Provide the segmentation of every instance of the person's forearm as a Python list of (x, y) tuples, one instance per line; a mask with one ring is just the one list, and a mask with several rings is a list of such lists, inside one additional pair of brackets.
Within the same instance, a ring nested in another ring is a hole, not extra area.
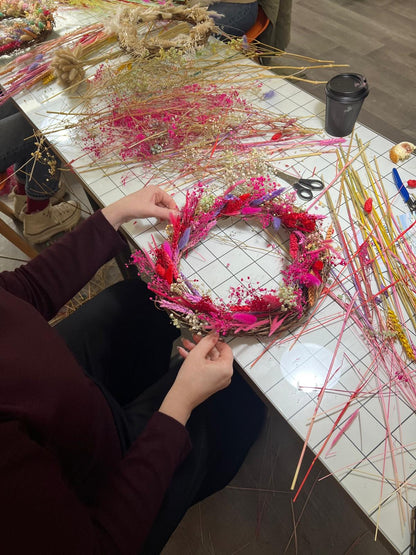
[(192, 411), (192, 407), (177, 393), (173, 387), (168, 393), (160, 406), (159, 411), (160, 412), (176, 420), (184, 426), (185, 426), (190, 416)]
[[(0, 443), (5, 447), (2, 452), (3, 472), (0, 476), (0, 489), (5, 510), (2, 516), (2, 548), (4, 553), (58, 553), (67, 555), (97, 553), (114, 554), (139, 552), (153, 524), (176, 469), (190, 451), (191, 446), (187, 429), (163, 414), (156, 413), (124, 457), (102, 483), (92, 506), (85, 506), (63, 478), (61, 468), (55, 456), (27, 436), (17, 422), (8, 422), (0, 424)], [(21, 462), (7, 475), (7, 469), (13, 467), (11, 455)]]
[(102, 213), (110, 224), (111, 224), (116, 231), (118, 230), (121, 225), (127, 221), (124, 212), (119, 203), (114, 203), (102, 209)]
[(73, 231), (68, 233), (42, 252), (34, 259), (13, 272), (4, 272), (0, 274), (0, 286), (16, 296), (25, 300), (34, 306), (45, 318), (49, 319), (89, 281), (100, 267), (107, 261), (112, 258), (123, 245), (123, 241), (109, 224), (99, 211), (81, 224)]
[[(137, 440), (133, 444), (120, 465), (120, 472), (107, 481), (108, 490), (102, 492), (97, 501), (97, 509), (93, 510), (95, 518), (112, 538), (118, 538), (117, 544), (121, 553), (136, 552), (130, 548), (136, 543), (136, 550), (140, 547), (147, 536), (156, 517), (170, 483), (177, 468), (187, 455), (191, 448), (190, 438), (186, 429), (173, 419), (159, 412), (152, 416), (146, 427)], [(117, 492), (116, 499), (113, 492)]]

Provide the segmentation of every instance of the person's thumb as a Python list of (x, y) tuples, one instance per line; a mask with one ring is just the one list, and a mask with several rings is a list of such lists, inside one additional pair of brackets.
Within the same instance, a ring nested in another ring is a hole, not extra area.
[(177, 213), (177, 211), (167, 208), (163, 207), (155, 206), (154, 211), (154, 217), (155, 217), (161, 220), (170, 220), (170, 219), (172, 212), (175, 216)]
[(216, 332), (211, 332), (200, 340), (198, 344), (192, 349), (196, 351), (205, 358), (208, 354), (217, 343), (218, 342), (219, 334)]

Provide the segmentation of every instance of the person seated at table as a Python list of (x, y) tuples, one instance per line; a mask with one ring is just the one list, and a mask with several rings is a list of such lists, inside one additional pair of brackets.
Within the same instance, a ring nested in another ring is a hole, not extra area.
[[(219, 2), (213, 1), (207, 1), (210, 10), (218, 13), (219, 17), (213, 16), (218, 26), (228, 34), (236, 36), (241, 36), (248, 32), (256, 22), (259, 7), (263, 10), (269, 21), (269, 23), (265, 30), (257, 37), (258, 41), (264, 44), (280, 50), (285, 50), (289, 44), (291, 23), (292, 0), (244, 0), (241, 2), (223, 0)], [(273, 65), (275, 62), (268, 57), (263, 57), (261, 62)], [(189, 0), (191, 4), (197, 0)]]
[[(257, 38), (258, 41), (264, 44), (280, 50), (286, 50), (290, 40), (292, 0), (259, 0), (259, 4), (265, 13), (270, 22), (266, 28)], [(261, 61), (267, 65), (274, 65), (275, 61), (269, 57), (263, 57)]]
[(213, 15), (213, 18), (218, 27), (228, 34), (234, 36), (243, 36), (256, 22), (258, 11), (258, 4), (257, 0), (231, 0), (233, 1), (222, 0), (222, 1), (210, 3), (208, 7), (212, 11), (219, 15)]
[(42, 251), (36, 258), (12, 272), (0, 272), (0, 310), (3, 324), (0, 339), (0, 498), (2, 502), (1, 533), (1, 553), (38, 555), (111, 554), (159, 554), (188, 507), (225, 486), (235, 474), (262, 428), (266, 407), (233, 367), (233, 350), (214, 333), (201, 338), (184, 339), (179, 351), (184, 363), (173, 365), (171, 357), (172, 343), (180, 335), (165, 312), (156, 309), (145, 283), (138, 278), (122, 281), (102, 291), (53, 328), (47, 322), (87, 282), (101, 266), (126, 245), (117, 231), (120, 225), (134, 218), (167, 218), (178, 209), (170, 195), (158, 188), (150, 185), (94, 213), (73, 230)]
[[(47, 241), (57, 233), (70, 230), (78, 223), (81, 214), (79, 203), (73, 200), (62, 202), (67, 189), (60, 173), (60, 164), (56, 157), (50, 153), (46, 144), (44, 138), (35, 137), (32, 127), (11, 99), (0, 105), (0, 173), (5, 174), (10, 166), (15, 166), (15, 184), (11, 193), (13, 200), (13, 207), (16, 218), (23, 222), (23, 235), (31, 242), (35, 244)], [(43, 146), (39, 148), (39, 141), (43, 142)]]

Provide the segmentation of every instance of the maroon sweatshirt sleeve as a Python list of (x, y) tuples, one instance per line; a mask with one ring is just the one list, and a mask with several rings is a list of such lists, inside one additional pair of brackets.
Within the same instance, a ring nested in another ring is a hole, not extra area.
[(63, 479), (59, 466), (51, 452), (30, 439), (17, 421), (1, 422), (0, 427), (0, 443), (2, 447), (2, 455), (0, 459), (0, 497), (2, 501), (1, 536), (2, 551), (9, 555), (27, 553), (34, 555), (57, 554), (62, 555), (123, 554), (137, 554), (141, 547), (151, 527), (175, 470), (190, 449), (189, 437), (186, 429), (173, 419), (161, 413), (155, 413), (143, 433), (136, 441), (104, 488), (96, 506), (92, 509), (83, 505)]
[[(153, 523), (175, 470), (191, 449), (187, 429), (174, 419), (156, 412), (124, 458), (120, 456), (116, 432), (110, 409), (98, 387), (86, 377), (70, 353), (38, 312), (48, 319), (87, 282), (102, 264), (113, 256), (124, 243), (102, 214), (98, 212), (26, 265), (13, 272), (0, 273), (0, 314), (5, 323), (0, 338), (0, 480), (0, 537), (1, 553), (43, 555), (137, 554)], [(70, 476), (93, 476), (102, 469), (93, 507), (85, 504)], [(71, 465), (71, 473), (64, 465)]]
[(34, 259), (12, 272), (1, 272), (0, 277), (0, 286), (16, 296), (30, 303), (48, 320), (52, 318), (66, 302), (70, 300), (94, 275), (102, 265), (113, 257), (125, 243), (104, 216), (98, 211), (81, 223), (75, 230), (66, 234), (60, 239), (42, 252)]
[[(157, 411), (152, 417), (144, 431), (123, 460), (121, 471), (113, 476), (111, 482), (102, 491), (99, 507), (94, 511), (94, 516), (99, 525), (106, 529), (116, 547), (115, 553), (130, 553), (131, 546), (141, 547), (146, 538), (163, 500), (164, 495), (170, 483), (176, 468), (189, 452), (191, 448), (190, 439), (186, 428), (172, 418)], [(117, 503), (114, 499), (114, 490), (118, 493)], [(143, 487), (143, 481), (147, 486)]]

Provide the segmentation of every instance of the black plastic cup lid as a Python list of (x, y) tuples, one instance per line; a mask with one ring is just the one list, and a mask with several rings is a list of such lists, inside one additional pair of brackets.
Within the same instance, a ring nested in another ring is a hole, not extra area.
[(366, 79), (363, 75), (355, 73), (346, 73), (342, 74), (338, 74), (329, 80), (325, 87), (326, 93), (329, 97), (338, 100), (353, 100), (365, 98), (369, 93), (368, 86)]

